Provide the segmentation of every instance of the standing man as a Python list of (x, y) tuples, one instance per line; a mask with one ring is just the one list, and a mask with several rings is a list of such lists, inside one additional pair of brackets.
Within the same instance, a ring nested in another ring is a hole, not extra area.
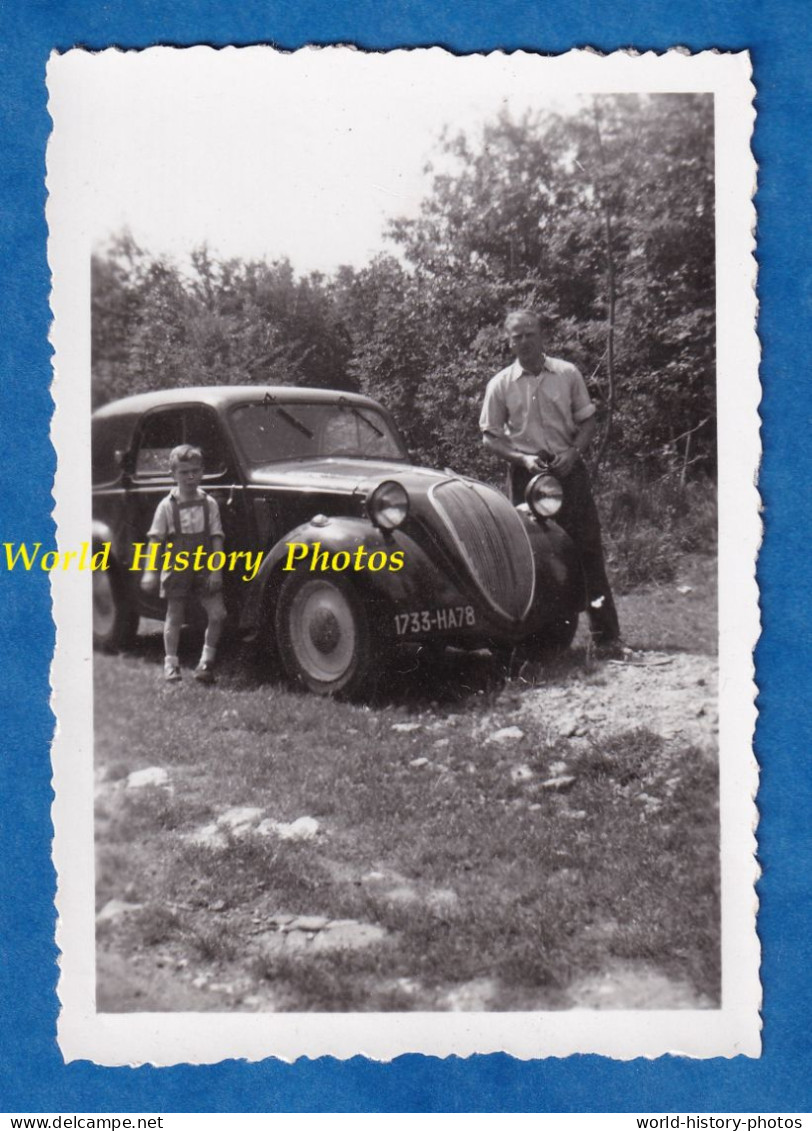
[(571, 537), (581, 556), (592, 636), (600, 654), (610, 658), (622, 655), (617, 614), (605, 570), (598, 515), (582, 456), (596, 432), (595, 407), (589, 397), (582, 375), (573, 364), (545, 355), (538, 315), (525, 309), (508, 314), (505, 324), (509, 345), (517, 360), (489, 380), (480, 420), (484, 444), (509, 463), (509, 480), (512, 502), (522, 503), (527, 482), (541, 470), (550, 470), (562, 483), (564, 500), (556, 521)]

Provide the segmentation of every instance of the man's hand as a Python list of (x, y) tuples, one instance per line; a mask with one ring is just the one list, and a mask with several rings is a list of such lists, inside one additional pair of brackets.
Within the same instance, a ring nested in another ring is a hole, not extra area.
[(528, 473), (535, 474), (543, 469), (539, 461), (538, 456), (530, 454), (524, 454), (521, 459), (521, 464)]
[(159, 575), (157, 571), (147, 570), (141, 575), (140, 586), (145, 593), (151, 594), (158, 590), (159, 582)]
[(223, 587), (223, 575), (221, 570), (214, 570), (216, 571), (211, 571), (207, 579), (206, 590), (211, 595), (221, 592)]
[(556, 455), (550, 463), (550, 469), (557, 477), (566, 478), (572, 471), (579, 458), (579, 452), (575, 447), (571, 447)]

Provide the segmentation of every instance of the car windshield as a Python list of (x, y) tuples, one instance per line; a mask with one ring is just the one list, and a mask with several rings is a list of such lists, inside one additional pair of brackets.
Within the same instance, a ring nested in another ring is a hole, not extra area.
[(265, 464), (278, 461), (330, 457), (405, 460), (407, 456), (399, 438), (385, 418), (375, 409), (367, 405), (360, 406), (344, 399), (335, 403), (280, 402), (270, 397), (265, 401), (242, 404), (235, 407), (230, 414), (235, 438), (246, 459), (252, 464)]

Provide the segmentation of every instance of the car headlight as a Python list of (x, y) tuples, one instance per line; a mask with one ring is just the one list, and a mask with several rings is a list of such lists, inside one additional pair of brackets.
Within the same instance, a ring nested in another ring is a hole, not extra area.
[(552, 475), (542, 472), (530, 480), (525, 492), (525, 499), (533, 514), (539, 518), (549, 518), (555, 515), (561, 509), (563, 498), (563, 489), (559, 480)]
[(407, 519), (409, 508), (409, 499), (408, 494), (402, 485), (394, 481), (386, 481), (375, 488), (367, 500), (367, 512), (372, 522), (381, 529), (387, 531), (393, 530), (400, 526)]

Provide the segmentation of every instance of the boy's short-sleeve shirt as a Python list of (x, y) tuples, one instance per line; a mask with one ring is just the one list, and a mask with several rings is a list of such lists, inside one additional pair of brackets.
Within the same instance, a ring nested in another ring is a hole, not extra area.
[(546, 451), (554, 455), (570, 448), (577, 434), (579, 425), (595, 413), (595, 407), (591, 400), (581, 373), (574, 364), (552, 357), (545, 357), (543, 370), (537, 375), (527, 372), (518, 361), (496, 374), (488, 383), (480, 421), (481, 431), (508, 436), (518, 450), (531, 454)]
[[(180, 503), (178, 489), (174, 487), (167, 496), (162, 499), (157, 508), (147, 537), (156, 541), (164, 541), (169, 535), (186, 534), (203, 534), (205, 530), (205, 521), (204, 506), (208, 509), (209, 525), (209, 533), (211, 537), (224, 536), (219, 509), (216, 500), (198, 488), (196, 498), (189, 503)], [(174, 511), (172, 498), (179, 504), (181, 531), (175, 531)]]

